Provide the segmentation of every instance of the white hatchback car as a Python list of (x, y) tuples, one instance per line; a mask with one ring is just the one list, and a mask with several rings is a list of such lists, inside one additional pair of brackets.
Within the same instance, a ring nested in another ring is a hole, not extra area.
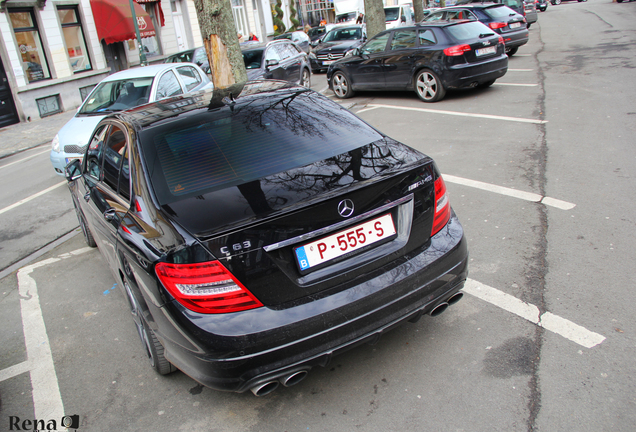
[(213, 87), (208, 77), (197, 65), (189, 63), (168, 63), (125, 70), (109, 76), (103, 80), (92, 90), (78, 110), (75, 116), (69, 120), (53, 139), (50, 159), (57, 174), (64, 175), (64, 168), (71, 160), (83, 158), (90, 138), (96, 125), (107, 115), (113, 112), (121, 111), (165, 98)]

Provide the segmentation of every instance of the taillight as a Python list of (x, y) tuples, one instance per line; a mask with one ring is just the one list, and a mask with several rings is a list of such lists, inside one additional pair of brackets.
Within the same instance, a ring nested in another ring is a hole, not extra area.
[(492, 22), (488, 24), (490, 28), (494, 30), (502, 28), (507, 26), (507, 23), (501, 22)]
[(441, 174), (434, 183), (435, 195), (435, 210), (431, 236), (435, 235), (438, 232), (447, 224), (450, 218), (451, 210), (449, 200), (446, 191), (446, 187)]
[(155, 266), (155, 272), (164, 286), (176, 300), (186, 308), (195, 312), (212, 314), (213, 313), (228, 313), (246, 310), (263, 306), (220, 262), (215, 261), (192, 264), (181, 264), (159, 263)]
[(466, 44), (461, 44), (463, 45), (458, 45), (444, 49), (443, 52), (448, 56), (459, 56), (463, 55), (464, 52), (471, 51), (471, 49), (470, 45)]
[(504, 44), (504, 40), (502, 36), (498, 36), (498, 44)]

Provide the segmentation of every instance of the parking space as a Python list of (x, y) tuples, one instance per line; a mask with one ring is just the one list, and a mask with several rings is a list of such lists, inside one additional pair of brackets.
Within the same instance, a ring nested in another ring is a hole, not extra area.
[[(550, 8), (531, 29), (531, 42), (510, 59), (510, 71), (490, 89), (452, 92), (441, 103), (423, 104), (414, 93), (362, 93), (340, 102), (380, 131), (433, 157), (446, 179), (451, 204), (465, 228), (470, 254), (470, 269), (464, 299), (437, 318), (427, 317), (389, 333), (375, 345), (364, 345), (335, 358), (326, 368), (314, 368), (304, 381), (261, 398), (206, 389), (179, 371), (163, 378), (149, 369), (124, 296), (97, 250), (88, 250), (78, 235), (38, 259), (37, 264), (0, 281), (1, 339), (5, 348), (0, 351), (0, 430), (6, 427), (9, 416), (35, 418), (79, 414), (82, 430), (99, 431), (125, 430), (314, 431), (529, 430), (629, 430), (635, 418), (633, 409), (634, 363), (633, 277), (627, 271), (633, 264), (633, 176), (633, 150), (629, 141), (634, 125), (629, 106), (633, 89), (623, 89), (620, 80), (599, 92), (584, 87), (597, 68), (589, 57), (590, 66), (566, 77), (558, 73), (558, 26), (572, 13), (587, 19), (591, 9), (619, 27), (624, 25), (608, 7), (591, 1), (565, 9)], [(312, 77), (313, 89), (325, 90), (325, 74)], [(615, 36), (603, 27), (593, 30), (601, 42)], [(632, 48), (622, 54), (633, 64), (636, 54)], [(46, 329), (37, 328), (38, 310)], [(612, 98), (623, 90), (631, 96)], [(33, 306), (36, 288), (40, 305)]]

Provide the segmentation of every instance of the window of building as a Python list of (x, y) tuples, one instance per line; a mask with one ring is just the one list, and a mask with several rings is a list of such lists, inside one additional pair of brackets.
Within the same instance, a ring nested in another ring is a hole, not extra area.
[(10, 9), (9, 14), (22, 62), (22, 66), (26, 77), (29, 83), (51, 78), (45, 53), (43, 47), (36, 20), (32, 9)]
[(59, 95), (54, 95), (39, 99), (36, 99), (37, 106), (40, 114), (40, 117), (44, 117), (62, 112)]
[(57, 10), (60, 21), (62, 27), (62, 31), (66, 46), (68, 56), (74, 73), (91, 70), (92, 67), (84, 36), (82, 25), (79, 19), (78, 11), (76, 6), (58, 6)]

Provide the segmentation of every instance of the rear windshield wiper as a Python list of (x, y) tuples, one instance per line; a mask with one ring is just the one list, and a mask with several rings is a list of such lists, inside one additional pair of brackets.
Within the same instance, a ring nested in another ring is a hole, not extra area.
[(486, 34), (483, 33), (479, 35), (479, 38), (483, 38), (492, 36), (496, 35), (494, 33), (490, 33)]

